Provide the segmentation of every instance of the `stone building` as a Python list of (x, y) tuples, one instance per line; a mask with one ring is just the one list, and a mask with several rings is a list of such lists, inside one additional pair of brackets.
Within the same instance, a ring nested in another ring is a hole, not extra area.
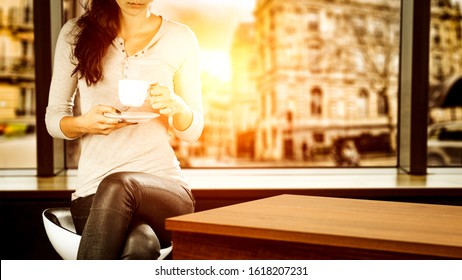
[(259, 102), (259, 121), (256, 133), (256, 157), (265, 160), (302, 159), (307, 147), (315, 153), (326, 153), (338, 138), (358, 137), (371, 143), (366, 148), (372, 149), (393, 150), (395, 146), (396, 123), (399, 52), (399, 29), (400, 1), (349, 1), (341, 0), (331, 1), (309, 0), (292, 1), (274, 0), (258, 0), (255, 8), (259, 69), (257, 83)]
[[(432, 0), (432, 14), (430, 28), (430, 90), (429, 94), (430, 102), (430, 122), (439, 122), (455, 120), (462, 120), (462, 92), (460, 89), (462, 86), (462, 11), (459, 3), (446, 0)], [(455, 87), (456, 83), (460, 86)]]
[(258, 97), (256, 89), (256, 80), (258, 72), (256, 38), (256, 31), (254, 23), (241, 23), (236, 30), (231, 50), (232, 64), (232, 71), (231, 88), (232, 94), (231, 107), (233, 118), (233, 140), (231, 152), (232, 156), (236, 156), (242, 158), (253, 158), (255, 154), (255, 133), (259, 116), (258, 115)]
[(202, 87), (203, 103), (205, 119), (204, 130), (198, 142), (191, 145), (183, 144), (183, 156), (188, 157), (199, 158), (204, 157), (217, 160), (221, 160), (228, 157), (231, 153), (233, 129), (232, 124), (232, 118), (230, 109), (231, 97), (229, 85), (218, 80), (205, 72), (202, 76)]
[(0, 124), (8, 125), (13, 124), (18, 122), (17, 118), (29, 125), (33, 125), (33, 120), (35, 112), (34, 68), (34, 51), (33, 22), (32, 5), (31, 1), (22, 1), (18, 3), (7, 3), (4, 1), (0, 1), (0, 105)]

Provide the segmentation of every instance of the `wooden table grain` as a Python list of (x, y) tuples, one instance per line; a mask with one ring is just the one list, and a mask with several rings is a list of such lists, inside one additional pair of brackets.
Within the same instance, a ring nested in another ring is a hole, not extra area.
[(172, 233), (174, 259), (439, 259), (462, 259), (462, 207), (452, 206), (337, 198), (291, 195), (281, 195), (166, 219), (166, 226)]

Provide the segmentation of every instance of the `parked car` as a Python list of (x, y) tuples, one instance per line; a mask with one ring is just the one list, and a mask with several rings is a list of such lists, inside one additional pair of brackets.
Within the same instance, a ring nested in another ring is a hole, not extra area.
[(427, 166), (462, 166), (462, 121), (438, 123), (429, 126), (428, 133), (428, 141)]

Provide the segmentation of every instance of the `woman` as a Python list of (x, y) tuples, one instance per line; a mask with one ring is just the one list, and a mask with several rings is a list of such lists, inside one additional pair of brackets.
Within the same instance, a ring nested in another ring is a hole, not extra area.
[[(63, 26), (56, 45), (54, 66), (46, 117), (47, 130), (54, 137), (68, 139), (82, 138), (76, 189), (72, 196), (71, 210), (77, 231), (82, 236), (77, 259), (156, 259), (160, 253), (160, 248), (170, 244), (169, 234), (164, 227), (165, 218), (194, 212), (194, 199), (183, 176), (173, 150), (169, 144), (169, 131), (183, 141), (195, 142), (199, 137), (203, 128), (198, 54), (199, 50), (197, 39), (188, 27), (151, 13), (152, 0), (98, 0), (88, 1), (84, 14), (79, 19), (69, 21)], [(148, 97), (141, 107), (125, 107), (118, 101), (117, 86), (120, 79), (136, 79), (150, 82)], [(123, 111), (156, 112), (161, 116), (146, 122), (132, 123), (123, 119)], [(81, 115), (73, 115), (73, 103), (76, 92), (80, 95)], [(119, 114), (121, 118), (114, 118), (109, 115)]]

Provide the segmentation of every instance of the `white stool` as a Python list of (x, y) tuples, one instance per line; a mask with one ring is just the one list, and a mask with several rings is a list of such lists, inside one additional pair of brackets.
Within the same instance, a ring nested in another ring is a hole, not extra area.
[[(60, 256), (65, 260), (76, 260), (79, 245), (81, 236), (77, 234), (75, 229), (69, 207), (65, 207), (63, 208), (49, 208), (43, 211), (42, 214), (43, 221), (46, 233), (53, 247)], [(172, 246), (165, 248), (161, 248), (158, 260), (164, 259), (169, 255), (172, 250)]]

